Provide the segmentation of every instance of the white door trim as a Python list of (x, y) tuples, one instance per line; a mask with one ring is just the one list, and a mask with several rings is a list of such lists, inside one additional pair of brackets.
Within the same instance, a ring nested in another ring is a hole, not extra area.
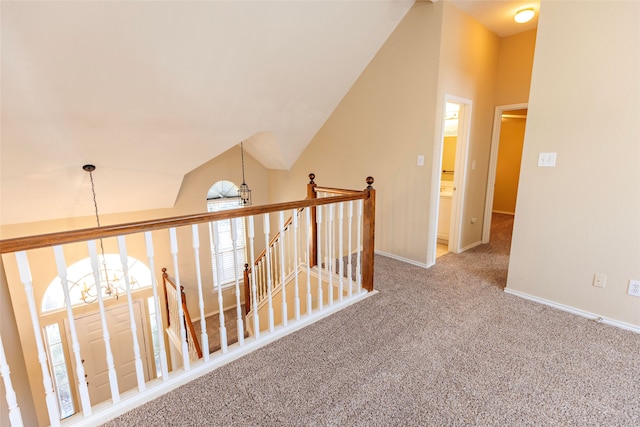
[(490, 153), (490, 160), (488, 174), (484, 217), (482, 239), (483, 244), (489, 243), (490, 239), (490, 234), (492, 215), (492, 210), (494, 195), (498, 154), (502, 114), (506, 111), (523, 109), (528, 108), (528, 103), (521, 103), (519, 104), (514, 104), (498, 106), (495, 108), (492, 138)]
[(452, 102), (461, 104), (461, 108), (464, 112), (458, 126), (458, 136), (456, 148), (456, 155), (454, 181), (455, 190), (452, 199), (452, 209), (449, 239), (449, 252), (460, 253), (461, 228), (464, 206), (464, 195), (467, 172), (467, 163), (472, 113), (472, 100), (445, 93), (439, 112), (440, 117), (436, 119), (436, 124), (440, 126), (439, 134), (434, 144), (431, 185), (429, 222), (428, 229), (427, 262), (425, 266), (429, 267), (435, 264), (436, 258), (437, 230), (442, 162), (442, 157), (445, 127), (445, 120), (446, 102)]
[[(445, 97), (445, 107), (447, 102), (453, 102), (461, 104), (461, 112), (458, 125), (458, 137), (456, 143), (456, 152), (454, 182), (454, 188), (452, 200), (452, 208), (448, 250), (454, 253), (459, 253), (462, 251), (461, 246), (462, 223), (467, 174), (467, 165), (472, 113), (472, 101), (468, 99), (446, 94)], [(443, 129), (442, 141), (444, 141), (444, 124)]]

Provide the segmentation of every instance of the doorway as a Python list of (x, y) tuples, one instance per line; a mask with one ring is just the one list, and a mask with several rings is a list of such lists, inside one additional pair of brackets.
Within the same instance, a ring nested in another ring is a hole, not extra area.
[(522, 153), (528, 108), (528, 103), (500, 106), (496, 107), (491, 148), (483, 228), (482, 243), (489, 243), (490, 239), (492, 216), (495, 214), (511, 216), (515, 216), (517, 194), (522, 157)]
[[(93, 405), (111, 399), (111, 392), (102, 325), (99, 311), (76, 317), (74, 319), (80, 346), (83, 350), (83, 365), (86, 375), (90, 400)], [(110, 346), (112, 351), (117, 377), (119, 392), (122, 393), (138, 386), (133, 346), (129, 311), (127, 303), (104, 309), (111, 339)], [(145, 382), (150, 380), (149, 362), (147, 349), (149, 344), (142, 300), (133, 300), (133, 307), (134, 315), (137, 326), (137, 337), (144, 374)], [(73, 372), (76, 372), (75, 362), (72, 357)], [(65, 318), (65, 325), (68, 333), (69, 329)]]
[(472, 101), (451, 95), (445, 95), (444, 110), (440, 143), (435, 146), (432, 198), (433, 203), (436, 207), (432, 245), (432, 252), (428, 258), (428, 264), (432, 265), (436, 262), (436, 258), (450, 252), (460, 253), (461, 222), (464, 200), (464, 188), (466, 177), (466, 168), (472, 106)]

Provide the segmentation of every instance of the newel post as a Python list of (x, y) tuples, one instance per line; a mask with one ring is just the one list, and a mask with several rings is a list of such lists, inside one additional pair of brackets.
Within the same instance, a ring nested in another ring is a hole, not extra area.
[[(316, 206), (310, 208), (310, 221), (308, 233), (312, 236), (308, 249), (309, 257), (308, 263), (309, 267), (313, 267), (317, 265), (317, 235), (316, 212)], [(315, 177), (315, 173), (309, 173), (309, 179), (310, 181), (307, 185), (307, 199), (313, 199), (317, 198), (317, 194), (315, 190), (316, 185), (314, 181)]]
[(363, 210), (363, 238), (362, 261), (362, 286), (369, 292), (373, 291), (374, 265), (374, 246), (375, 224), (375, 190), (372, 186), (374, 178), (370, 176), (366, 178), (367, 187), (364, 191)]
[(251, 294), (250, 290), (249, 271), (249, 264), (245, 263), (244, 266), (244, 286), (245, 308), (245, 314), (249, 313), (251, 309)]

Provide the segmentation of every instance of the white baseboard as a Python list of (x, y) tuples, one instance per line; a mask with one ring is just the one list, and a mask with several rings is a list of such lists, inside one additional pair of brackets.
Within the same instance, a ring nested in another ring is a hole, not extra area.
[(482, 243), (481, 241), (477, 241), (473, 243), (464, 247), (465, 248), (461, 248), (460, 253), (464, 252), (477, 246), (481, 245)]
[(375, 254), (381, 255), (387, 257), (401, 261), (410, 264), (424, 268), (428, 268), (429, 267), (427, 264), (418, 262), (410, 259), (380, 251), (379, 250), (375, 250)]
[(606, 318), (600, 315), (582, 310), (574, 307), (565, 305), (538, 297), (522, 292), (505, 287), (504, 292), (515, 296), (546, 305), (551, 307), (596, 321), (640, 334), (640, 326), (635, 325), (612, 319)]

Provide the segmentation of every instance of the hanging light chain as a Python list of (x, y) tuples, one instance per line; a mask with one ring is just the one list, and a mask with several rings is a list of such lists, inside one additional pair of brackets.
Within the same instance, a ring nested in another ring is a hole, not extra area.
[(245, 184), (244, 164), (244, 156), (243, 145), (243, 141), (241, 141), (241, 156), (242, 172), (242, 176), (243, 184)]
[[(91, 188), (97, 226), (98, 228), (101, 227), (98, 208), (96, 192), (95, 191), (95, 185), (93, 177), (93, 172), (96, 166), (89, 164), (83, 166), (83, 170), (89, 172), (90, 178)], [(99, 240), (102, 258), (102, 263), (104, 271), (106, 283), (107, 283), (107, 289), (106, 291), (109, 296), (112, 292), (111, 285), (109, 281), (103, 242), (102, 237)], [(101, 288), (100, 283), (96, 284), (97, 292), (101, 292)]]

